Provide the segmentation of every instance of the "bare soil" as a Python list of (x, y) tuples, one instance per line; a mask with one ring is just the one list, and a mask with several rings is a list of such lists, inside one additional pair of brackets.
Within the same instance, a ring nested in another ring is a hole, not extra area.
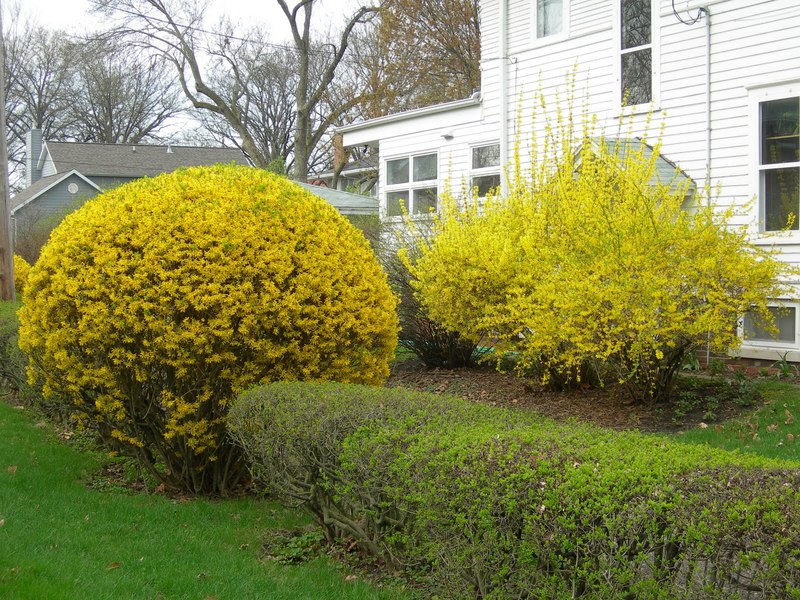
[(421, 361), (414, 359), (395, 363), (386, 385), (390, 387), (401, 387), (440, 394), (451, 394), (471, 401), (485, 403), (490, 405), (532, 410), (558, 421), (566, 421), (572, 419), (618, 430), (635, 429), (647, 432), (676, 432), (704, 424), (711, 425), (753, 410), (739, 403), (713, 397), (713, 411), (701, 396), (714, 394), (714, 386), (695, 391), (699, 397), (693, 406), (674, 402), (649, 406), (633, 402), (625, 390), (618, 386), (610, 386), (600, 389), (589, 388), (558, 392), (545, 390), (534, 382), (509, 373), (501, 373), (489, 367), (452, 369), (426, 368)]

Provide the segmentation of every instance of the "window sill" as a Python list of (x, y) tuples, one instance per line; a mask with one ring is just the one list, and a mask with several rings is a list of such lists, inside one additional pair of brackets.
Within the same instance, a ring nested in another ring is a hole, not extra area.
[(731, 352), (731, 356), (735, 357), (771, 361), (773, 362), (781, 360), (785, 355), (788, 362), (800, 362), (800, 350), (796, 344), (774, 342), (771, 346), (749, 345), (743, 343), (740, 348)]
[(649, 104), (642, 104), (622, 107), (622, 111), (613, 118), (624, 119), (626, 118), (658, 113), (662, 110), (659, 102), (654, 102)]
[[(425, 214), (421, 214), (409, 215), (412, 221), (429, 221), (439, 214), (437, 210), (436, 212), (433, 212)], [(382, 222), (389, 224), (402, 224), (406, 220), (406, 216), (382, 216)]]

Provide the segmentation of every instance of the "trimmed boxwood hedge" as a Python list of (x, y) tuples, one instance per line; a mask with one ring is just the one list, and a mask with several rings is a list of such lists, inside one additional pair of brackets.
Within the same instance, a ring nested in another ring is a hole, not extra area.
[(458, 399), (400, 390), (336, 384), (276, 383), (242, 394), (231, 410), (227, 426), (235, 440), (244, 448), (254, 475), (268, 493), (311, 512), (331, 540), (351, 539), (395, 569), (409, 568), (426, 574), (439, 596), (459, 598), (800, 598), (800, 472), (791, 465), (678, 443), (633, 432), (620, 433), (580, 424), (559, 424), (528, 413), (470, 404)]

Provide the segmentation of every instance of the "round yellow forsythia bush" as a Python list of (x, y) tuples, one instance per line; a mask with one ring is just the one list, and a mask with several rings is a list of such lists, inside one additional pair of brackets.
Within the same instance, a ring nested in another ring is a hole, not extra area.
[(25, 259), (15, 253), (13, 256), (14, 276), (14, 282), (16, 295), (21, 297), (23, 293), (24, 287), (27, 281), (31, 266)]
[(20, 345), (31, 359), (29, 377), (43, 381), (45, 391), (73, 402), (77, 416), (124, 450), (130, 451), (165, 482), (193, 492), (226, 492), (246, 474), (239, 451), (225, 440), (225, 418), (229, 401), (239, 392), (252, 384), (281, 380), (328, 380), (379, 385), (385, 378), (398, 339), (395, 300), (365, 238), (330, 205), (281, 177), (248, 167), (219, 166), (189, 169), (127, 184), (97, 197), (66, 218), (54, 232), (29, 276), (25, 305), (20, 312)]

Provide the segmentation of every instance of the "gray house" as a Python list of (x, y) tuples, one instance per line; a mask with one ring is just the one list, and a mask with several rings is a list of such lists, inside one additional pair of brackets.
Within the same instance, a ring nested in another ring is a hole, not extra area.
[(151, 177), (183, 167), (210, 165), (220, 163), (248, 164), (246, 157), (239, 149), (175, 146), (105, 144), (43, 141), (41, 130), (33, 130), (27, 135), (25, 188), (11, 199), (11, 216), (18, 232), (23, 227), (56, 214), (62, 215), (74, 209), (81, 203), (103, 191), (142, 177)]
[[(142, 177), (151, 177), (187, 166), (204, 166), (221, 163), (247, 165), (248, 161), (239, 149), (159, 145), (106, 144), (44, 141), (40, 130), (33, 130), (27, 135), (25, 188), (11, 199), (10, 212), (16, 247), (19, 254), (29, 260), (35, 260), (50, 231), (60, 219), (87, 200), (104, 191)], [(345, 215), (364, 214), (378, 214), (377, 199), (301, 184), (309, 191), (323, 198)]]

